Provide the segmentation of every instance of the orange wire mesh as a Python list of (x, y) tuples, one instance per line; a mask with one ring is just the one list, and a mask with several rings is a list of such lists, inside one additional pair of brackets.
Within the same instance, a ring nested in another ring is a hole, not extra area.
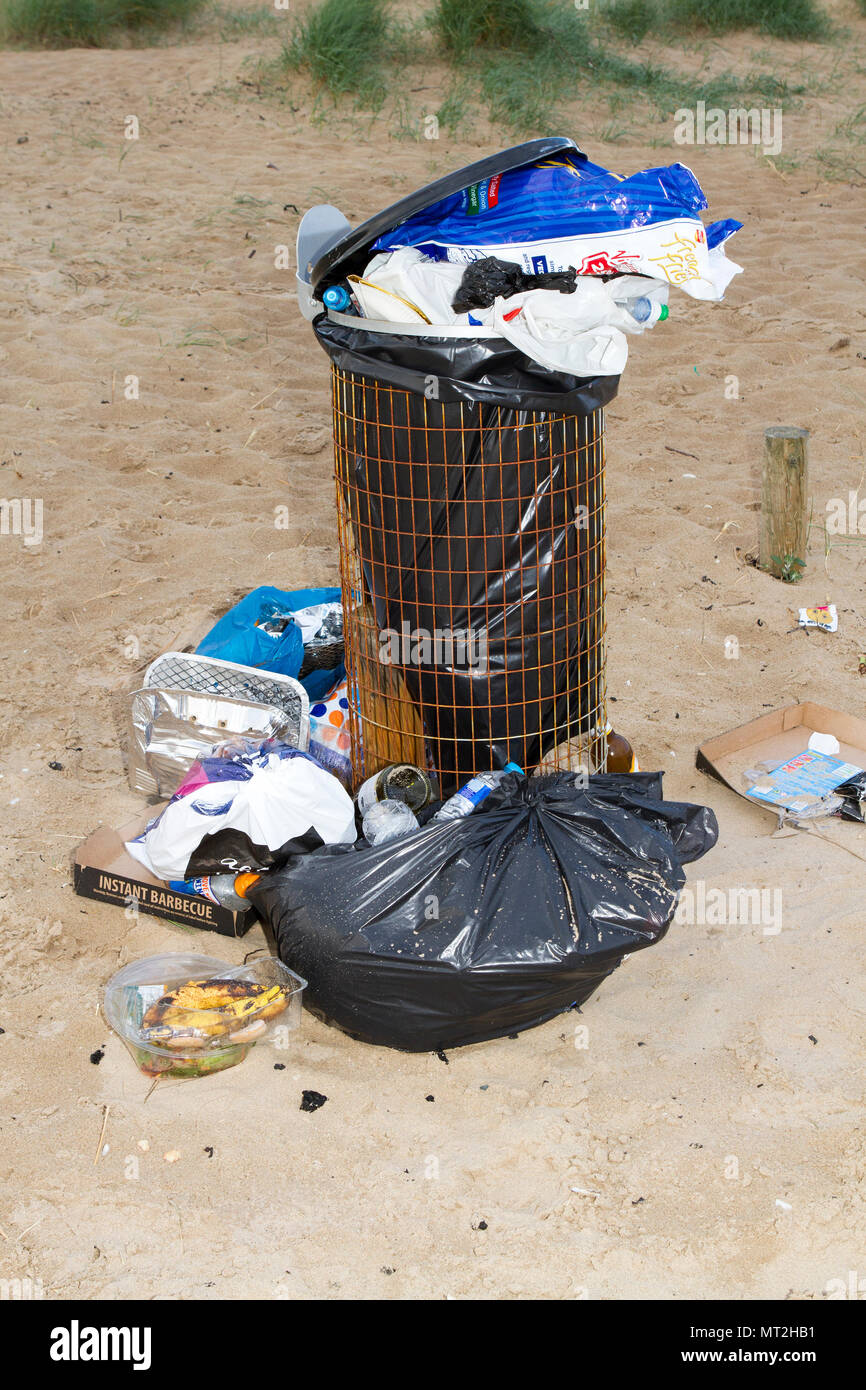
[(580, 416), (436, 400), (332, 368), (338, 524), (354, 785), (390, 763), (410, 762), (434, 772), (445, 795), (470, 776), (513, 759), (529, 772), (584, 768), (603, 770), (607, 754), (604, 643), (604, 486), (603, 411)]

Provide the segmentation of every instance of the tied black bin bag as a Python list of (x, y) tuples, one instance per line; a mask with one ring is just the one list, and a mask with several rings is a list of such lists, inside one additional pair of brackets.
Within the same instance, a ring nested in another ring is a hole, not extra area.
[[(391, 762), (432, 763), (445, 796), (475, 773), (515, 761), (523, 767), (603, 765), (605, 755), (603, 406), (616, 394), (619, 377), (578, 378), (546, 369), (488, 330), (389, 324), (341, 313), (321, 312), (313, 323), (317, 338), (331, 360), (338, 508), (354, 772), (358, 781)], [(549, 157), (575, 161), (586, 158), (569, 139), (551, 137), (509, 149), (440, 180), (343, 235), (305, 266), (312, 314), (329, 286), (364, 272), (375, 239), (426, 205), (501, 172)], [(414, 634), (446, 634), (445, 648), (415, 656)], [(401, 638), (386, 680), (381, 668), (384, 634)]]
[(493, 1038), (537, 1025), (584, 1001), (626, 955), (654, 944), (667, 932), (685, 878), (682, 865), (703, 855), (717, 841), (717, 821), (709, 808), (662, 800), (662, 773), (593, 776), (582, 789), (571, 772), (529, 779), (511, 773), (474, 813), (459, 821), (432, 822), (406, 837), (377, 848), (330, 846), (293, 860), (249, 889), (249, 898), (273, 929), (282, 961), (309, 981), (304, 1001), (321, 1017), (361, 1041), (412, 1051), (439, 1050)]

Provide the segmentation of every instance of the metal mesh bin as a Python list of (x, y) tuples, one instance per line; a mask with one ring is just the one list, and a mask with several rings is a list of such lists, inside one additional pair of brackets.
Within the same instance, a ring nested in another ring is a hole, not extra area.
[(314, 248), (314, 230), (299, 232), (299, 298), (331, 363), (339, 538), (354, 775), (357, 782), (389, 763), (407, 761), (434, 770), (445, 796), (474, 772), (517, 762), (527, 770), (605, 765), (606, 711), (604, 664), (604, 405), (617, 393), (618, 377), (574, 378), (539, 366), (489, 329), (391, 324), (322, 309), (321, 295), (328, 286), (364, 268), (377, 234), (451, 191), (550, 154), (583, 158), (570, 140), (531, 141), (450, 175), (352, 230), (335, 208), (314, 209), (316, 228), (325, 229), (325, 242)]

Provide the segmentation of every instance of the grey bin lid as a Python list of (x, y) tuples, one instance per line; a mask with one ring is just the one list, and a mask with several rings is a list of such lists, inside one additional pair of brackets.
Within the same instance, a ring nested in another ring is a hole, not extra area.
[(309, 266), (309, 279), (315, 299), (320, 300), (327, 287), (363, 270), (369, 260), (372, 243), (384, 233), (392, 230), (420, 211), (478, 182), (554, 155), (566, 155), (573, 163), (588, 158), (570, 138), (559, 136), (532, 140), (507, 149), (464, 167), (425, 186), (385, 209), (344, 235), (334, 243)]

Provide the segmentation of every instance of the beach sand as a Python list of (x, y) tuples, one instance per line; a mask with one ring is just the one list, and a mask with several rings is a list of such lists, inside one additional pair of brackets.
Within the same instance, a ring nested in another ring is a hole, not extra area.
[[(753, 52), (827, 75), (838, 59), (845, 72), (785, 115), (785, 154), (805, 158), (802, 168), (771, 164), (747, 146), (676, 147), (671, 123), (646, 128), (626, 112), (615, 144), (605, 144), (605, 103), (582, 98), (570, 105), (568, 130), (595, 160), (625, 172), (683, 157), (707, 189), (712, 213), (745, 222), (729, 251), (745, 268), (720, 306), (675, 297), (670, 320), (634, 344), (619, 395), (608, 410), (609, 683), (613, 724), (633, 741), (644, 769), (664, 768), (666, 796), (711, 804), (720, 820), (719, 845), (689, 873), (710, 887), (782, 890), (781, 931), (756, 923), (675, 925), (658, 947), (630, 958), (582, 1009), (521, 1035), (435, 1057), (363, 1047), (308, 1015), (288, 1052), (258, 1047), (240, 1068), (201, 1082), (160, 1083), (153, 1093), (99, 1013), (100, 988), (121, 964), (153, 952), (199, 950), (237, 962), (265, 942), (260, 928), (232, 941), (74, 896), (69, 855), (97, 824), (121, 825), (142, 807), (127, 785), (116, 712), (151, 658), (188, 640), (253, 586), (335, 583), (337, 570), (327, 363), (293, 300), (294, 269), (275, 269), (275, 246), (293, 247), (299, 212), (329, 200), (357, 222), (430, 178), (513, 141), (487, 128), (477, 139), (399, 140), (378, 123), (341, 117), (313, 127), (306, 97), (280, 104), (246, 85), (264, 40), (225, 44), (207, 34), (157, 49), (2, 54), (3, 247), (0, 253), (1, 495), (44, 500), (42, 542), (3, 535), (0, 959), (0, 1279), (33, 1277), (49, 1298), (818, 1298), (864, 1260), (863, 829), (847, 824), (775, 840), (773, 819), (694, 770), (695, 747), (710, 735), (802, 698), (863, 714), (863, 537), (823, 537), (826, 503), (863, 483), (866, 355), (863, 285), (864, 182), (828, 181), (810, 159), (866, 93), (850, 53), (739, 36), (712, 47), (717, 66), (750, 67)], [(764, 427), (781, 422), (809, 428), (814, 519), (804, 581), (795, 590), (745, 563), (756, 546)], [(840, 611), (837, 635), (793, 631), (796, 605), (833, 601)], [(304, 1088), (328, 1096), (315, 1114), (299, 1109)], [(289, 530), (274, 528), (275, 507), (290, 507)], [(139, 117), (139, 139), (123, 138), (128, 115)]]

